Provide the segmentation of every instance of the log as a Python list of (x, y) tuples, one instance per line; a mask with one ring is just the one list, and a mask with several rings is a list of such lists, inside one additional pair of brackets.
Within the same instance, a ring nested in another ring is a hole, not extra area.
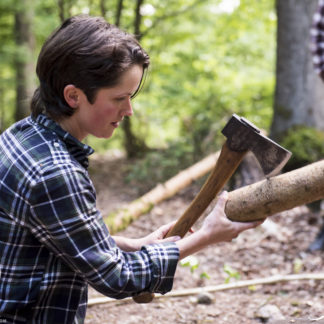
[(280, 212), (315, 201), (319, 200), (324, 198), (324, 160), (320, 161), (278, 176), (263, 180), (245, 187), (240, 188), (229, 193), (229, 198), (225, 208), (225, 211), (228, 218), (234, 221), (249, 221), (260, 220)]
[(148, 212), (157, 204), (173, 196), (181, 190), (192, 184), (192, 182), (198, 179), (208, 173), (214, 167), (219, 156), (220, 152), (212, 153), (192, 166), (182, 171), (164, 183), (158, 185), (153, 189), (138, 199), (135, 200), (125, 207), (117, 210), (105, 216), (104, 219), (111, 233), (115, 233), (126, 228), (129, 224), (143, 214)]

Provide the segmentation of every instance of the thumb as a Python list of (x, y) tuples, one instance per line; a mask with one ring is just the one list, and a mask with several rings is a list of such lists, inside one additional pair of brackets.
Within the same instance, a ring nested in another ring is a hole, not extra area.
[(170, 236), (172, 237), (165, 238), (161, 241), (163, 242), (175, 242), (180, 240), (182, 238), (179, 236)]
[(218, 197), (217, 204), (217, 205), (223, 209), (224, 209), (228, 199), (228, 193), (229, 192), (225, 191)]

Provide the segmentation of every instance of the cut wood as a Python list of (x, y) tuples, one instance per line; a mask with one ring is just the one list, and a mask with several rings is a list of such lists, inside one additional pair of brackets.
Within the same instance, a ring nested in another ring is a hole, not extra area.
[[(214, 292), (247, 287), (251, 287), (259, 285), (265, 285), (291, 281), (310, 280), (324, 280), (324, 273), (313, 273), (307, 274), (278, 275), (264, 278), (240, 281), (230, 283), (210, 286), (190, 288), (186, 289), (182, 289), (173, 291), (164, 295), (156, 295), (155, 298), (161, 298), (180, 297), (194, 295), (207, 292)], [(116, 302), (121, 301), (112, 298), (106, 297), (99, 297), (93, 298), (88, 300), (88, 306), (90, 306), (107, 303)], [(126, 301), (133, 301), (130, 297), (123, 300)]]
[(153, 189), (141, 197), (133, 201), (125, 207), (111, 213), (104, 217), (106, 223), (111, 233), (115, 233), (126, 228), (129, 224), (143, 214), (148, 212), (156, 205), (164, 200), (173, 196), (181, 190), (189, 186), (194, 181), (205, 175), (211, 170), (212, 170), (219, 156), (219, 152), (217, 152), (212, 154), (190, 167), (182, 171), (166, 182), (158, 185)]
[(243, 187), (229, 193), (229, 198), (225, 210), (227, 217), (232, 220), (239, 221), (247, 221), (263, 219), (274, 214), (300, 206), (317, 200), (324, 199), (324, 160), (320, 161), (292, 171), (272, 178), (263, 180), (245, 187)]

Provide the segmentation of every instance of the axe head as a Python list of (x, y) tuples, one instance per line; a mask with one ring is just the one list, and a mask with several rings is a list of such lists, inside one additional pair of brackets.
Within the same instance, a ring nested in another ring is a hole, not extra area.
[(227, 145), (232, 151), (241, 152), (250, 150), (255, 155), (266, 177), (270, 177), (279, 173), (291, 156), (291, 152), (290, 152), (267, 137), (261, 134), (260, 130), (253, 124), (244, 118), (233, 114), (231, 118), (221, 132), (227, 137)]

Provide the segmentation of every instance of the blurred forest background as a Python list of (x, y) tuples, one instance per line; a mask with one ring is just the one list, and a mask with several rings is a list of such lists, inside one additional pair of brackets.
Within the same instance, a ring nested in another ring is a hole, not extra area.
[(310, 31), (312, 20), (318, 0), (164, 0), (0, 0), (0, 133), (14, 122), (29, 114), (29, 101), (36, 86), (35, 67), (38, 53), (43, 42), (62, 21), (72, 15), (83, 13), (103, 16), (107, 20), (136, 35), (151, 57), (151, 64), (142, 93), (134, 99), (134, 116), (125, 122), (110, 140), (100, 140), (90, 137), (86, 142), (101, 153), (113, 148), (123, 151), (128, 158), (138, 158), (133, 170), (137, 177), (148, 177), (147, 170), (154, 170), (154, 181), (160, 181), (218, 149), (224, 140), (220, 131), (233, 113), (246, 117), (295, 153), (289, 168), (293, 168), (324, 158), (324, 84), (314, 72), (310, 47)]

